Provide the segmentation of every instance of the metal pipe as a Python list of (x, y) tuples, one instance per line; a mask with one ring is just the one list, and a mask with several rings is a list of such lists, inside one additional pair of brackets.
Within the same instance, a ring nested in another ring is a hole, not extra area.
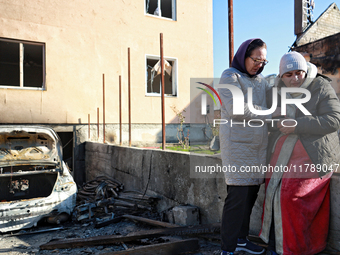
[(128, 106), (129, 122), (129, 145), (131, 148), (131, 96), (130, 85), (131, 87), (130, 80), (130, 48), (128, 48)]
[(90, 114), (88, 114), (88, 137), (90, 140)]
[(228, 0), (228, 18), (229, 36), (229, 65), (231, 68), (233, 58), (234, 56), (234, 36), (233, 19), (233, 0)]
[(103, 143), (105, 143), (105, 76), (103, 72)]
[(100, 127), (99, 120), (99, 106), (97, 109), (97, 137), (99, 141), (99, 131)]
[(119, 121), (120, 137), (120, 145), (122, 145), (122, 116), (121, 101), (121, 74), (119, 77)]
[(164, 65), (163, 46), (163, 33), (160, 33), (160, 47), (161, 73), (161, 100), (162, 118), (162, 150), (165, 150), (165, 118), (164, 93)]

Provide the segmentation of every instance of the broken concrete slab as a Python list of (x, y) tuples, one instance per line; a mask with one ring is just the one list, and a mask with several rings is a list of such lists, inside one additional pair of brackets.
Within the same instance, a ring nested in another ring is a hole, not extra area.
[(172, 209), (172, 211), (175, 223), (176, 224), (184, 226), (197, 225), (201, 224), (200, 223), (199, 212), (199, 208), (194, 206), (177, 206)]

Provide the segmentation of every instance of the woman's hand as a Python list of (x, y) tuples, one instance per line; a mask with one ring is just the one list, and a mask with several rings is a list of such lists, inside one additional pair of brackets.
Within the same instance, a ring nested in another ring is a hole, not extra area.
[[(279, 128), (280, 132), (282, 132), (284, 134), (289, 134), (294, 133), (295, 129), (295, 126), (293, 126), (297, 123), (294, 121), (288, 120), (284, 118), (283, 118), (278, 122), (277, 123), (277, 127)], [(285, 120), (284, 122), (285, 126), (284, 126), (281, 124), (283, 120)]]

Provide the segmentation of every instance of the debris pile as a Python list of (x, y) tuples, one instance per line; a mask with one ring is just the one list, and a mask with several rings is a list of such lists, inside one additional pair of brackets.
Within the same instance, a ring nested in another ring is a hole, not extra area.
[(111, 220), (124, 214), (142, 214), (145, 212), (155, 212), (158, 198), (147, 195), (137, 191), (124, 191), (124, 185), (120, 182), (110, 177), (104, 176), (99, 176), (94, 179), (84, 184), (82, 188), (78, 191), (77, 200), (77, 205), (74, 211), (74, 218), (78, 221), (84, 221), (96, 219), (97, 222)]
[(120, 182), (110, 177), (104, 176), (99, 176), (92, 180), (87, 182), (83, 185), (82, 189), (78, 191), (78, 195), (77, 198), (78, 202), (81, 201), (93, 202), (104, 198), (114, 197), (118, 197), (118, 193), (124, 189), (124, 185)]

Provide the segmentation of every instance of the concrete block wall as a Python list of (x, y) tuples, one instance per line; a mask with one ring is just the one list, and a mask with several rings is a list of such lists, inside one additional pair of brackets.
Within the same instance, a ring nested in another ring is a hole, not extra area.
[[(137, 190), (161, 197), (158, 210), (162, 211), (168, 209), (174, 206), (186, 204), (196, 206), (200, 209), (201, 223), (204, 224), (220, 222), (225, 197), (227, 196), (223, 173), (206, 174), (201, 176), (190, 173), (191, 165), (202, 166), (206, 166), (221, 165), (221, 159), (213, 156), (198, 155), (168, 151), (123, 147), (90, 142), (86, 142), (85, 147), (85, 163), (86, 179), (89, 180), (101, 175), (106, 175), (115, 178), (123, 183), (126, 190)], [(340, 251), (340, 191), (338, 187), (340, 186), (340, 175), (336, 174), (332, 176), (331, 185), (331, 213), (329, 237), (328, 244), (330, 248)], [(262, 185), (255, 205), (251, 216), (250, 233), (256, 235), (260, 232), (261, 224), (262, 206), (264, 198), (264, 185)]]
[(108, 175), (120, 181), (124, 184), (125, 190), (132, 190), (147, 191), (147, 194), (154, 194), (161, 198), (158, 209), (162, 211), (178, 205), (192, 205), (200, 207), (201, 223), (205, 223), (220, 222), (222, 209), (226, 195), (226, 188), (223, 173), (209, 175), (209, 178), (191, 177), (189, 169), (190, 162), (195, 162), (196, 165), (212, 165), (221, 164), (221, 159), (210, 156), (192, 155), (189, 153), (181, 153), (169, 151), (153, 150), (115, 146), (108, 145), (90, 142), (86, 142), (85, 147), (85, 160), (86, 180), (90, 180), (100, 175)]

